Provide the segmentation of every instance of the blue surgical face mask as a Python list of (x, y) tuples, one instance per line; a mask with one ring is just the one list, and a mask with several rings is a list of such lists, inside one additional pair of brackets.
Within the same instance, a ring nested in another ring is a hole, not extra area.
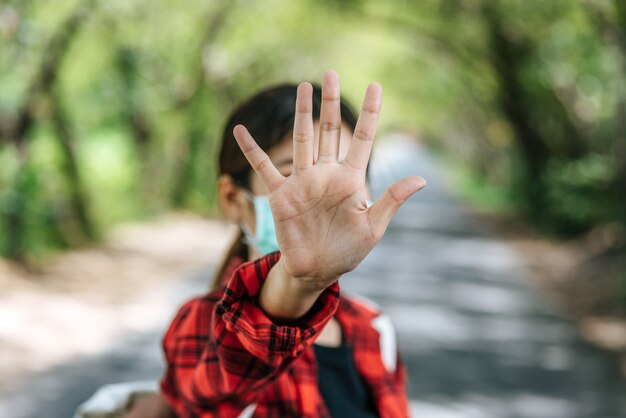
[(251, 199), (254, 206), (256, 222), (254, 236), (248, 227), (243, 222), (240, 226), (248, 242), (253, 245), (260, 255), (265, 255), (279, 250), (278, 244), (275, 231), (275, 226), (268, 197), (259, 195), (245, 194)]
[[(240, 226), (248, 243), (254, 246), (257, 251), (261, 255), (265, 255), (279, 250), (278, 242), (276, 237), (275, 226), (268, 197), (261, 195), (256, 195), (246, 192), (246, 196), (251, 200), (254, 206), (256, 223), (255, 226), (255, 232), (253, 235), (250, 229), (243, 222)], [(370, 199), (366, 199), (366, 204), (369, 209), (373, 203)]]

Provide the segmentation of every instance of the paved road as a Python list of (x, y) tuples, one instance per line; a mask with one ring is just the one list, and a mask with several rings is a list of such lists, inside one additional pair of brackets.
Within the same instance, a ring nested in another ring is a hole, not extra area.
[[(550, 301), (529, 284), (530, 274), (519, 257), (506, 245), (483, 233), (483, 229), (449, 194), (441, 181), (441, 168), (417, 145), (400, 137), (390, 139), (380, 147), (373, 165), (373, 188), (377, 194), (393, 179), (409, 174), (419, 174), (428, 179), (429, 186), (413, 198), (398, 214), (382, 242), (353, 274), (343, 281), (343, 290), (359, 293), (377, 302), (389, 313), (396, 326), (403, 358), (409, 370), (411, 406), (414, 417), (441, 418), (626, 418), (626, 383), (619, 378), (614, 360), (608, 355), (584, 344), (577, 335), (575, 327), (551, 305)], [(120, 339), (117, 345), (103, 354), (81, 358), (26, 380), (18, 390), (0, 396), (0, 416), (16, 418), (69, 418), (76, 406), (103, 383), (157, 378), (162, 368), (158, 343), (162, 328), (151, 328)], [(205, 272), (183, 281), (168, 284), (161, 291), (173, 296), (168, 299), (172, 309), (187, 296), (205, 289), (209, 274)]]
[(431, 418), (565, 418), (626, 417), (626, 382), (620, 380), (613, 358), (584, 344), (579, 338), (575, 329), (529, 281), (530, 273), (510, 247), (483, 233), (484, 228), (464, 211), (462, 205), (451, 197), (442, 181), (441, 168), (415, 143), (396, 137), (379, 150), (374, 167), (373, 187), (378, 193), (395, 178), (410, 174), (420, 174), (430, 183), (397, 214), (383, 241), (360, 267), (358, 280), (346, 280), (344, 288), (374, 298), (390, 314), (397, 328), (400, 346), (409, 371), (413, 415)]

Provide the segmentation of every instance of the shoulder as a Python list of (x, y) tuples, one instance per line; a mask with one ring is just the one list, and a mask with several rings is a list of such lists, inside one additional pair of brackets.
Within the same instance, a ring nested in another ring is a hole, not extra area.
[(361, 321), (371, 319), (384, 315), (384, 313), (381, 307), (373, 301), (363, 296), (352, 294), (348, 295), (342, 294), (339, 309), (342, 315)]
[(208, 324), (211, 320), (215, 306), (219, 301), (223, 292), (223, 287), (203, 295), (187, 300), (179, 309), (171, 322), (168, 330), (165, 336), (166, 340), (177, 336), (201, 333), (204, 330), (208, 330)]
[(209, 309), (218, 303), (223, 294), (223, 288), (219, 288), (219, 289), (209, 292), (203, 295), (192, 298), (186, 301), (180, 308), (175, 316), (175, 320), (184, 320), (187, 316), (195, 314), (206, 309)]
[(342, 296), (338, 313), (342, 318), (344, 323), (351, 327), (359, 328), (363, 334), (368, 335), (377, 340), (381, 358), (386, 369), (391, 372), (395, 371), (397, 364), (397, 349), (396, 332), (390, 317), (384, 313), (381, 307), (377, 304), (369, 299), (359, 295), (351, 295), (349, 296)]

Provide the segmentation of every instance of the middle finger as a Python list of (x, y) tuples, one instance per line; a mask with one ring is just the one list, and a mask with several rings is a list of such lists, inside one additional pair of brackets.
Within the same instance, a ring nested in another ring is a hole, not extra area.
[(336, 72), (332, 70), (325, 72), (322, 85), (322, 101), (320, 113), (320, 125), (318, 161), (325, 162), (337, 162), (338, 156), (341, 128), (340, 99), (339, 78)]

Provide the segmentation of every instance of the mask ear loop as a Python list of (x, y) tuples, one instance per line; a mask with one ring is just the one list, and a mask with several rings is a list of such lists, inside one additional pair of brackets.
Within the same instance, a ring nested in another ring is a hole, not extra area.
[[(258, 245), (257, 245), (255, 237), (250, 228), (246, 225), (243, 219), (238, 225), (243, 233), (244, 237), (243, 238), (244, 243), (253, 247), (259, 253)], [(246, 197), (250, 200), (254, 207), (254, 195), (248, 190), (242, 187), (241, 189)]]
[(242, 222), (238, 224), (240, 228), (243, 233), (243, 241), (245, 244), (253, 246), (258, 251), (255, 241), (254, 237), (251, 231), (248, 227), (244, 222)]

